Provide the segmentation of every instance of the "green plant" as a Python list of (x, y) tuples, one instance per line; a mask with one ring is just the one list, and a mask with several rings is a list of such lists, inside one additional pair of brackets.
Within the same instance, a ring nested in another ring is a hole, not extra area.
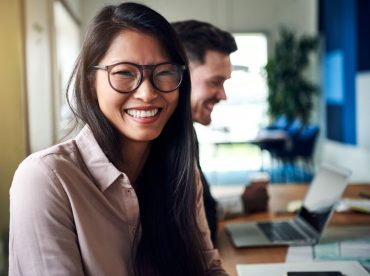
[(305, 124), (309, 121), (313, 105), (313, 100), (314, 96), (318, 91), (317, 87), (304, 77), (304, 71), (309, 64), (309, 53), (317, 49), (318, 41), (316, 37), (304, 35), (299, 37), (292, 31), (285, 28), (280, 28), (280, 38), (277, 42), (275, 48), (275, 56), (269, 60), (265, 68), (267, 75), (267, 83), (269, 88), (268, 99), (268, 112), (271, 117), (275, 118), (279, 115), (286, 115), (289, 119), (300, 118)]

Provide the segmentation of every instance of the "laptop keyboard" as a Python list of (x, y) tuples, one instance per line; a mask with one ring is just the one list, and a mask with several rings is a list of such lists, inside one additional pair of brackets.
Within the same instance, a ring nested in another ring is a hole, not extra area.
[(271, 241), (286, 241), (301, 240), (306, 238), (301, 234), (288, 222), (282, 221), (284, 222), (262, 222), (257, 224), (258, 226)]

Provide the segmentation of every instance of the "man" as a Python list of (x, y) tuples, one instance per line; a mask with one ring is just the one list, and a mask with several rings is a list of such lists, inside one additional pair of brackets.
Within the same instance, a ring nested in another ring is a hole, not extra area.
[[(189, 21), (176, 22), (172, 24), (179, 36), (187, 53), (189, 60), (189, 66), (191, 77), (192, 86), (191, 93), (191, 104), (193, 121), (206, 125), (211, 124), (211, 114), (214, 106), (222, 100), (226, 100), (226, 96), (224, 88), (224, 82), (231, 77), (232, 68), (229, 55), (238, 49), (235, 40), (231, 34), (220, 29), (208, 23), (194, 20), (187, 20)], [(212, 241), (216, 242), (217, 222), (217, 204), (210, 192), (208, 183), (201, 169), (199, 162), (199, 149), (197, 152), (197, 160), (204, 191), (203, 195), (206, 214), (211, 234)], [(262, 204), (266, 207), (267, 199), (267, 195), (265, 190), (258, 189), (258, 195), (252, 191), (246, 190), (243, 195), (243, 199), (248, 198), (249, 202), (256, 197), (257, 202), (261, 194)]]

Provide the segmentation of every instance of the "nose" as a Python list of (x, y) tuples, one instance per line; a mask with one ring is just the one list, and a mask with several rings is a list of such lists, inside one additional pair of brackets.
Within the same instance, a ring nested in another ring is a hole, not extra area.
[(220, 101), (222, 100), (226, 100), (227, 98), (224, 87), (220, 88), (220, 89), (217, 95), (217, 96)]
[(143, 101), (144, 102), (151, 102), (158, 97), (158, 93), (151, 82), (150, 78), (145, 76), (141, 84), (137, 89), (134, 94), (134, 97)]

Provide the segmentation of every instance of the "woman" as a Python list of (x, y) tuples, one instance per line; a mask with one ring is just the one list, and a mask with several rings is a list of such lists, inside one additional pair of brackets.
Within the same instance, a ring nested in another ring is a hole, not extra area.
[(172, 28), (162, 16), (145, 6), (133, 3), (126, 3), (116, 6), (107, 6), (100, 11), (91, 23), (73, 73), (75, 115), (85, 125), (76, 138), (29, 156), (17, 169), (11, 189), (10, 256), (10, 275), (190, 275), (223, 274), (218, 255), (212, 247), (204, 215), (199, 178), (194, 169), (193, 138), (190, 108), (190, 80), (185, 54)]

